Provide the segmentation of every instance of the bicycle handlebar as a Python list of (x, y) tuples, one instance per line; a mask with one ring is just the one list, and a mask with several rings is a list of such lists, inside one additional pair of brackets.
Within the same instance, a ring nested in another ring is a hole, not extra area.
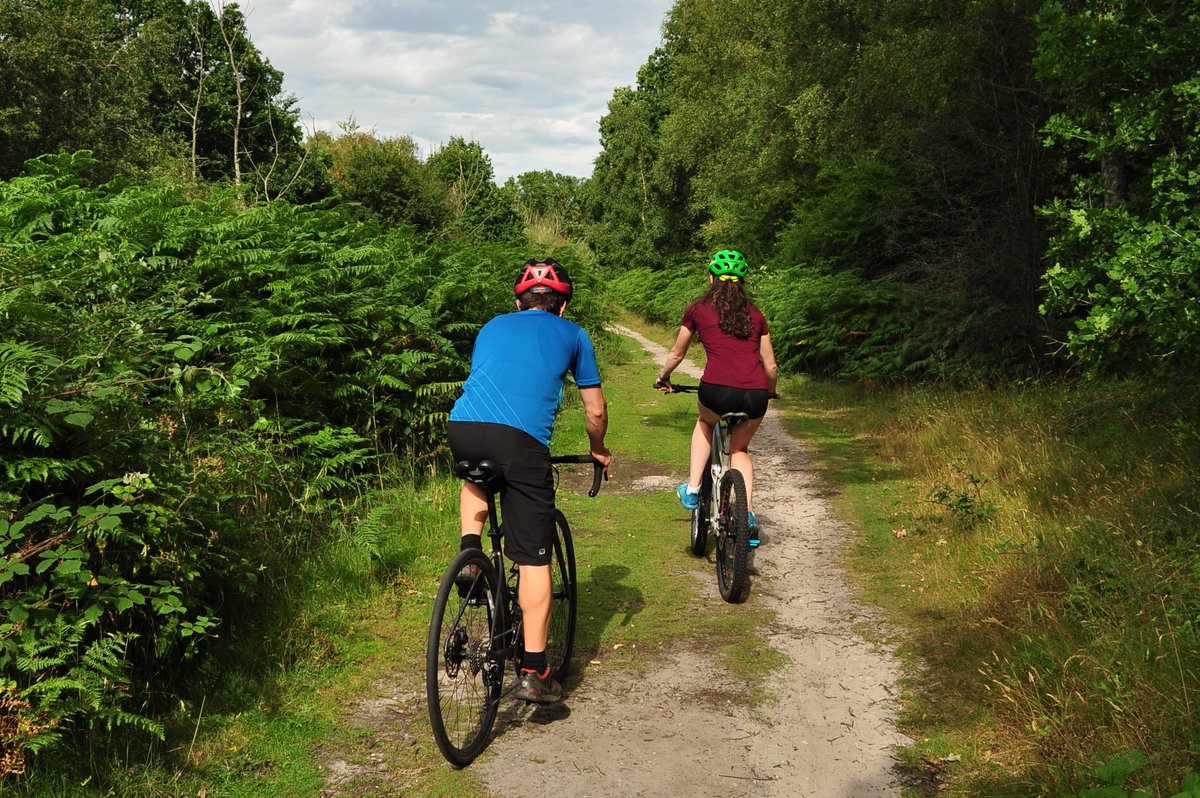
[(602, 464), (588, 453), (587, 455), (554, 455), (550, 457), (551, 463), (556, 464), (578, 463), (579, 464), (589, 463), (593, 465), (594, 469), (593, 482), (591, 487), (588, 492), (589, 497), (595, 497), (598, 493), (600, 489), (602, 474), (605, 481), (608, 479), (608, 475)]
[[(699, 385), (688, 385), (668, 383), (671, 393), (697, 393), (699, 389)], [(768, 393), (768, 399), (779, 399), (779, 394), (773, 391)], [(656, 382), (654, 388), (662, 390), (661, 386)]]

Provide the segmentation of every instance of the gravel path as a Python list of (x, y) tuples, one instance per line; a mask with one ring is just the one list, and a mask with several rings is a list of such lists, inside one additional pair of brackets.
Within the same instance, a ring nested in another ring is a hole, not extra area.
[[(766, 684), (774, 699), (752, 710), (719, 694), (720, 667), (703, 654), (685, 653), (637, 682), (636, 689), (601, 668), (589, 669), (586, 681), (573, 685), (564, 708), (532, 710), (508, 707), (519, 714), (491, 744), (487, 758), (472, 765), (491, 791), (506, 798), (674, 796), (733, 798), (751, 795), (772, 798), (869, 798), (901, 795), (893, 770), (893, 747), (912, 743), (895, 729), (890, 712), (899, 668), (889, 652), (863, 639), (854, 629), (881, 622), (871, 611), (853, 602), (838, 560), (845, 532), (833, 519), (802, 443), (788, 434), (772, 409), (754, 439), (755, 509), (765, 540), (755, 555), (751, 599), (775, 615), (764, 640), (789, 660)], [(710, 563), (695, 562), (700, 601), (720, 601)], [(633, 332), (619, 327), (662, 363), (666, 349)], [(685, 361), (678, 372), (698, 378), (700, 372)], [(671, 481), (663, 477), (664, 501), (671, 501)], [(697, 686), (705, 686), (703, 699), (697, 697)]]

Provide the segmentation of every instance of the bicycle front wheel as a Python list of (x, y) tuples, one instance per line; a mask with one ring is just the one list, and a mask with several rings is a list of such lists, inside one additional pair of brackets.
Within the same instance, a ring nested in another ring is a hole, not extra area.
[(553, 672), (555, 679), (561, 681), (568, 672), (576, 628), (577, 600), (576, 564), (571, 533), (565, 517), (561, 511), (555, 510), (555, 536), (551, 568), (552, 594), (546, 653), (547, 661)]
[(731, 603), (744, 601), (748, 593), (749, 583), (748, 567), (749, 531), (746, 490), (743, 475), (735, 469), (729, 469), (722, 478), (719, 492), (716, 562), (718, 585), (722, 598)]
[[(497, 713), (503, 678), (503, 662), (497, 662), (493, 649), (493, 629), (503, 626), (503, 611), (500, 605), (498, 579), (490, 561), (479, 549), (460, 552), (445, 574), (436, 597), (427, 643), (426, 683), (428, 704), (433, 736), (444, 757), (456, 767), (468, 766), (485, 747)], [(465, 568), (474, 575), (469, 579), (458, 579)]]

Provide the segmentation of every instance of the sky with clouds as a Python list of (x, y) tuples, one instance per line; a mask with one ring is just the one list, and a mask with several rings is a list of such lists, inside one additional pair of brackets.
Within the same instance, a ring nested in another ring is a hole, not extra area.
[(248, 0), (240, 0), (253, 43), (284, 76), (284, 91), (296, 95), (305, 128), (337, 132), (339, 123), (351, 118), (380, 137), (410, 136), (424, 156), (456, 135), (479, 143), (491, 159), (498, 183), (527, 171), (548, 170), (586, 178), (600, 150), (598, 124), (616, 87), (636, 84), (636, 73), (661, 42), (661, 24), (673, 0)]

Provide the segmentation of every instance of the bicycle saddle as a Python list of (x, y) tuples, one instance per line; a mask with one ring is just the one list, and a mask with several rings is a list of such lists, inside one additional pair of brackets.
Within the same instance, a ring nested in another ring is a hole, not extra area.
[(485, 460), (476, 462), (464, 460), (456, 464), (456, 477), (478, 485), (490, 492), (496, 492), (504, 483), (503, 466), (490, 460)]

